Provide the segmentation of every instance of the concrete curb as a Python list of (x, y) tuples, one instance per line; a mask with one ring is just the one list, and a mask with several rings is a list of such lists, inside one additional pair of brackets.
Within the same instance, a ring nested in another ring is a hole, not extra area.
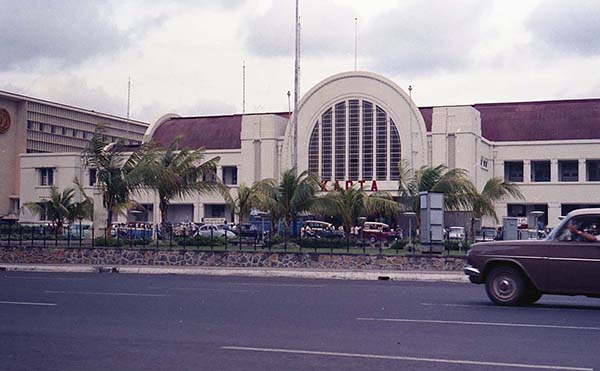
[(0, 264), (0, 270), (5, 271), (40, 272), (73, 273), (102, 273), (106, 272), (132, 274), (161, 274), (184, 275), (231, 276), (256, 277), (273, 277), (319, 279), (368, 280), (420, 281), (425, 282), (455, 282), (464, 283), (469, 282), (467, 277), (462, 272), (434, 271), (392, 271), (336, 270), (289, 269), (275, 268), (241, 268), (219, 267), (174, 267), (152, 266), (102, 266), (80, 265), (20, 264)]

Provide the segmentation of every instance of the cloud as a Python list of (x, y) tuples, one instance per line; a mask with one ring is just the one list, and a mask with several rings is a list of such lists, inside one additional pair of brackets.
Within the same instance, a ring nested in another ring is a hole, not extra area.
[(206, 0), (196, 1), (186, 0), (149, 2), (140, 0), (116, 1), (46, 0), (0, 0), (0, 7), (3, 15), (0, 24), (0, 71), (7, 70), (39, 68), (39, 64), (52, 65), (59, 68), (74, 65), (96, 56), (114, 55), (142, 39), (146, 32), (159, 27), (173, 15), (195, 8), (223, 11), (238, 7), (242, 0), (226, 0), (218, 2)]
[(540, 3), (526, 22), (526, 26), (534, 36), (534, 44), (536, 40), (543, 48), (587, 56), (600, 54), (600, 40), (598, 36), (600, 32), (600, 3), (596, 0), (580, 0), (576, 2), (572, 2), (557, 0), (545, 0)]
[(431, 72), (442, 70), (458, 70), (470, 65), (474, 50), (483, 42), (482, 27), (484, 14), (490, 7), (478, 1), (464, 0), (457, 1), (425, 0), (421, 1), (404, 2), (402, 7), (398, 7), (374, 20), (369, 24), (364, 36), (359, 37), (361, 48), (370, 60), (370, 66), (385, 73), (404, 74)]
[(113, 23), (107, 18), (106, 9), (98, 6), (95, 2), (68, 0), (47, 1), (43, 0), (26, 0), (20, 1), (0, 0), (0, 7), (4, 15), (0, 24), (0, 43), (3, 49), (0, 55), (0, 69), (6, 69), (34, 62), (41, 59), (48, 59), (55, 60), (61, 63), (77, 63), (91, 56), (113, 52), (125, 46), (128, 42), (127, 35), (119, 31)]
[[(355, 14), (352, 8), (326, 0), (310, 0), (302, 2), (300, 12), (302, 55), (312, 56), (317, 55), (336, 55), (353, 53), (354, 47), (354, 20)], [(253, 55), (261, 57), (287, 57), (293, 55), (295, 42), (295, 9), (294, 2), (289, 0), (275, 0), (263, 14), (248, 16), (246, 23), (242, 28), (244, 32), (243, 37), (247, 50)]]

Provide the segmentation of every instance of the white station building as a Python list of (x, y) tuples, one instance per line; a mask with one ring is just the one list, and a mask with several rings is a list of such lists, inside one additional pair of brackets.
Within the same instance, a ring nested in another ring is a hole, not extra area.
[[(441, 164), (467, 170), (472, 181), (481, 189), (488, 179), (498, 176), (518, 183), (525, 199), (508, 201), (495, 205), (499, 216), (529, 217), (532, 211), (543, 211), (541, 220), (550, 226), (556, 225), (559, 217), (576, 208), (600, 205), (600, 99), (561, 100), (557, 101), (476, 104), (455, 106), (418, 107), (404, 90), (387, 78), (373, 73), (352, 71), (335, 75), (320, 82), (303, 96), (298, 107), (297, 170), (315, 173), (331, 188), (336, 181), (342, 186), (361, 184), (367, 190), (397, 191), (399, 173), (396, 164), (404, 158), (413, 169)], [(218, 176), (231, 188), (268, 178), (277, 178), (282, 171), (292, 166), (293, 130), (289, 112), (195, 117), (183, 117), (173, 114), (165, 115), (148, 127), (145, 138), (167, 145), (179, 136), (181, 147), (206, 149), (206, 159), (219, 155)], [(30, 154), (21, 155), (21, 202), (35, 201), (47, 195), (49, 185), (40, 183), (40, 169), (51, 167), (55, 170), (54, 184), (61, 189), (71, 185), (75, 175), (92, 189), (94, 181), (77, 154)], [(216, 195), (173, 200), (168, 213), (171, 222), (201, 222), (207, 218), (233, 218), (223, 199)], [(160, 222), (157, 197), (151, 193), (135, 196), (145, 209), (126, 216), (131, 221)], [(21, 221), (34, 221), (37, 217), (23, 213)], [(485, 220), (483, 225), (494, 226), (493, 220)]]

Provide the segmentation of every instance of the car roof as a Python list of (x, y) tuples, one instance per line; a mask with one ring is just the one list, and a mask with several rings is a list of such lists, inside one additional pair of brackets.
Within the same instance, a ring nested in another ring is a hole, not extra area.
[(581, 209), (573, 210), (566, 215), (569, 216), (569, 217), (583, 215), (594, 214), (600, 215), (600, 208), (585, 208)]

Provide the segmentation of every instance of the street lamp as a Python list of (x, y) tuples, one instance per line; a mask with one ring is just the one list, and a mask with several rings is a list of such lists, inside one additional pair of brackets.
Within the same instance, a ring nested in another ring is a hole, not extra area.
[(404, 214), (409, 220), (409, 246), (408, 244), (409, 251), (412, 251), (413, 249), (412, 236), (412, 218), (417, 216), (415, 212), (409, 212), (411, 211), (407, 212), (404, 212)]

